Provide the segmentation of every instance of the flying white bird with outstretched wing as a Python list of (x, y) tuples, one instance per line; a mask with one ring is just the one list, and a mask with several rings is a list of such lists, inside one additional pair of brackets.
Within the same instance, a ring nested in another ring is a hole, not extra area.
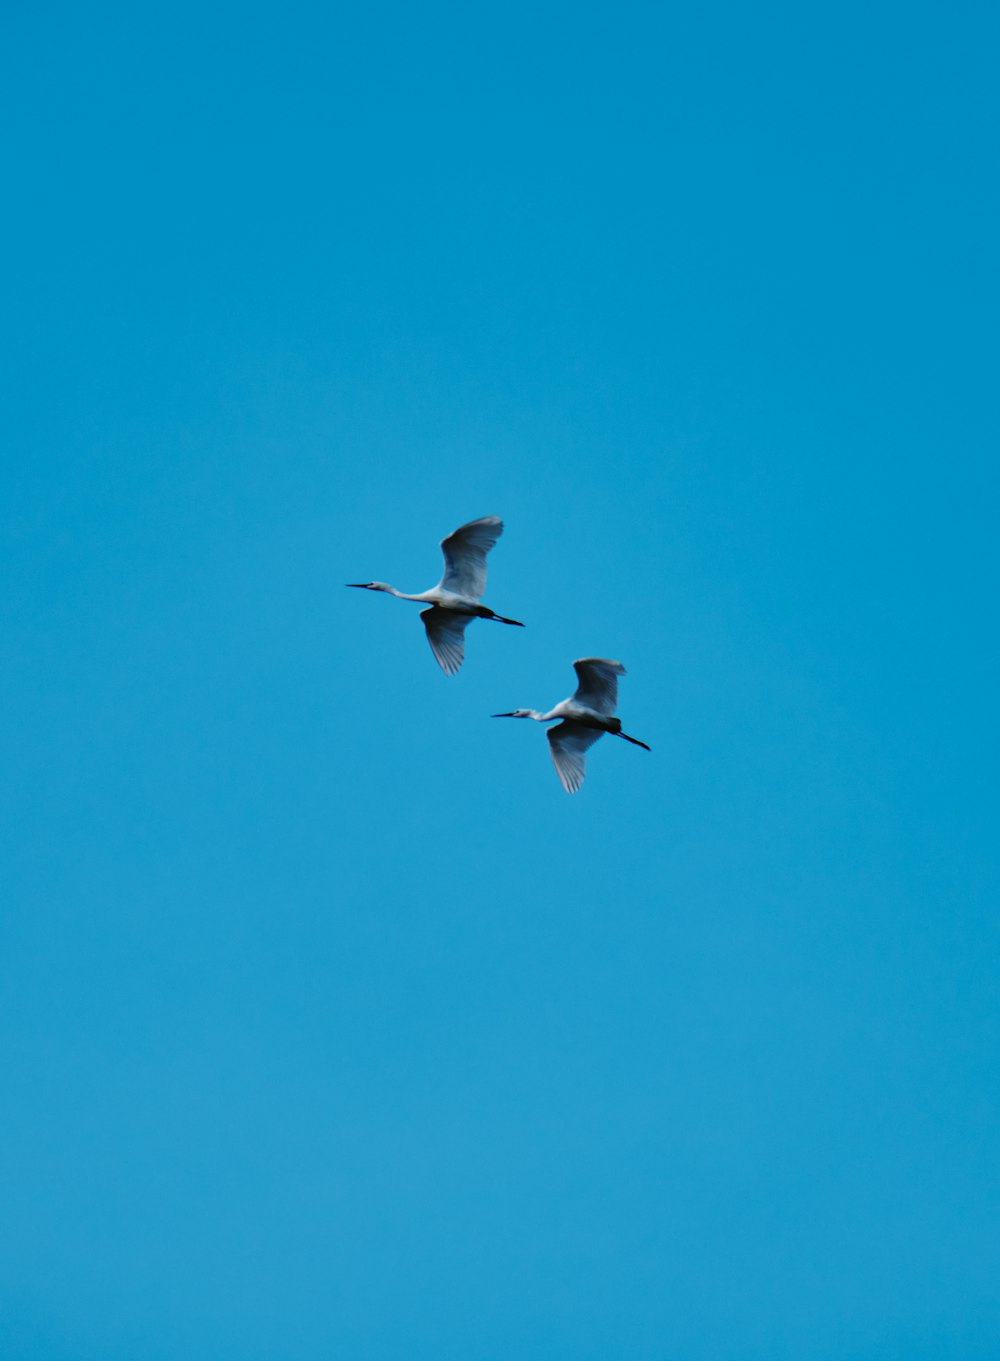
[(420, 612), (430, 646), (442, 670), (449, 675), (456, 674), (464, 659), (465, 631), (472, 619), (479, 618), (524, 627), (519, 621), (503, 617), (480, 603), (486, 584), (486, 557), (502, 534), (504, 527), (502, 520), (496, 515), (482, 517), (462, 525), (440, 542), (446, 566), (439, 585), (418, 594), (405, 594), (385, 582), (349, 583), (354, 587), (386, 592), (401, 599), (425, 603), (430, 607)]
[(579, 679), (575, 694), (546, 713), (526, 708), (492, 716), (497, 717), (529, 718), (541, 722), (558, 721), (556, 726), (547, 732), (551, 755), (560, 781), (568, 793), (576, 793), (584, 781), (586, 752), (606, 732), (650, 751), (647, 744), (623, 732), (620, 720), (616, 717), (618, 677), (626, 673), (621, 661), (602, 658), (581, 658), (572, 663)]

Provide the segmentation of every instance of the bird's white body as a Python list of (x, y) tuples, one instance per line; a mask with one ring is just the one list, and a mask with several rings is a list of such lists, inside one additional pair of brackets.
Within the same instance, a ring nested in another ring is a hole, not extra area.
[(479, 612), (480, 602), (478, 597), (465, 596), (455, 592), (443, 590), (438, 586), (418, 596), (420, 600), (437, 605), (442, 608), (474, 616)]
[(421, 593), (407, 594), (384, 582), (351, 583), (356, 586), (390, 594), (398, 598), (429, 605), (421, 614), (431, 648), (439, 664), (447, 675), (456, 674), (464, 659), (464, 631), (473, 618), (482, 618), (519, 626), (520, 622), (499, 615), (480, 603), (486, 582), (486, 556), (503, 532), (503, 522), (498, 516), (486, 516), (461, 526), (440, 542), (446, 565), (444, 574), (439, 584)]
[(622, 732), (620, 720), (615, 715), (618, 677), (626, 673), (621, 662), (604, 658), (581, 658), (573, 663), (579, 682), (576, 692), (546, 712), (526, 708), (495, 716), (527, 718), (541, 722), (558, 721), (558, 726), (547, 732), (551, 753), (560, 782), (568, 793), (575, 793), (584, 781), (586, 751), (606, 732), (649, 750), (647, 744)]
[(619, 720), (609, 720), (608, 716), (588, 706), (578, 703), (572, 698), (568, 698), (553, 707), (547, 714), (541, 715), (543, 721), (558, 719), (572, 720), (604, 730), (612, 731)]

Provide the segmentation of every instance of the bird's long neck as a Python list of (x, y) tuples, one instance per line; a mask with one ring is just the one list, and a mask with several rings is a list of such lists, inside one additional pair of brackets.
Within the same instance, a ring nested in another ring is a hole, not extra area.
[(425, 600), (425, 593), (413, 594), (405, 593), (390, 585), (386, 585), (382, 589), (388, 593), (392, 594), (394, 597), (406, 600), (421, 602)]
[(531, 710), (528, 715), (535, 721), (544, 722), (553, 721), (562, 716), (554, 712), (543, 713), (539, 711)]

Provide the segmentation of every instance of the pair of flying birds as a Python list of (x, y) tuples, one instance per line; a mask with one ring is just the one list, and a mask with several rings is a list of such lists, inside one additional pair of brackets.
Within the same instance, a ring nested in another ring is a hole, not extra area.
[[(421, 616), (433, 654), (446, 675), (456, 674), (464, 659), (464, 631), (476, 617), (522, 627), (521, 621), (505, 618), (480, 602), (486, 586), (486, 557), (503, 532), (503, 522), (498, 516), (485, 516), (462, 525), (440, 542), (445, 562), (445, 573), (437, 586), (418, 594), (405, 594), (385, 582), (349, 583), (355, 587), (389, 593), (399, 598), (428, 604)], [(560, 721), (547, 732), (551, 754), (561, 783), (568, 794), (578, 791), (584, 779), (586, 751), (606, 732), (649, 750), (648, 745), (624, 733), (614, 712), (617, 706), (617, 680), (626, 670), (620, 661), (590, 657), (573, 662), (579, 684), (574, 694), (544, 713), (528, 708), (492, 716), (527, 718), (542, 722)]]

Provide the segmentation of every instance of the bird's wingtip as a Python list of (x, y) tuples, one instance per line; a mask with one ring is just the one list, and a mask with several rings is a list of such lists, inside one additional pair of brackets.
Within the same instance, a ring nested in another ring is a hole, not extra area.
[(590, 656), (575, 659), (572, 664), (574, 667), (584, 665), (593, 665), (598, 664), (614, 668), (618, 674), (626, 674), (626, 669), (621, 661), (614, 659)]

